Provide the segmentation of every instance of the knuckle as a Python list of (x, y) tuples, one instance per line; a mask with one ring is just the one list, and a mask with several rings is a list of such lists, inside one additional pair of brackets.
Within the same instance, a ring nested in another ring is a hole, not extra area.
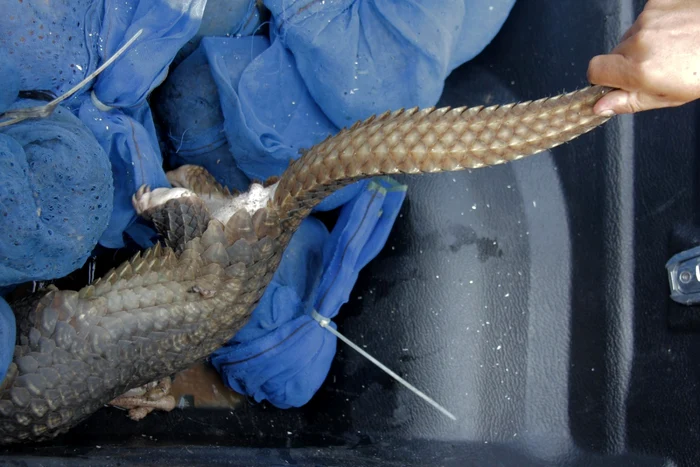
[(637, 26), (643, 29), (653, 26), (656, 22), (660, 16), (658, 11), (654, 8), (647, 7), (640, 13), (636, 20)]
[(636, 20), (637, 25), (641, 28), (648, 26), (651, 20), (649, 10), (646, 9), (640, 13)]
[(628, 103), (629, 111), (632, 113), (638, 113), (647, 110), (637, 98), (631, 98)]
[(641, 62), (635, 62), (634, 67), (639, 81), (641, 85), (648, 86), (652, 85), (656, 83), (661, 79), (663, 79), (663, 75), (660, 73), (660, 69), (657, 64), (653, 64), (655, 63), (646, 60)]
[(646, 28), (642, 28), (633, 35), (630, 39), (631, 44), (635, 49), (639, 50), (643, 50), (649, 48), (653, 44), (654, 38), (654, 34), (650, 29)]

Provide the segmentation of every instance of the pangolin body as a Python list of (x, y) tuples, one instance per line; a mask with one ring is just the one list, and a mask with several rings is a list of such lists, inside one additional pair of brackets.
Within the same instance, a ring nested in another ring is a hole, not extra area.
[(165, 241), (132, 258), (81, 291), (48, 289), (13, 304), (17, 319), (17, 344), (11, 366), (0, 390), (0, 440), (3, 444), (46, 440), (66, 431), (127, 390), (169, 376), (205, 358), (231, 338), (246, 322), (271, 280), (292, 234), (315, 205), (334, 190), (360, 179), (377, 175), (435, 173), (501, 164), (557, 146), (595, 128), (608, 120), (593, 113), (593, 105), (609, 89), (593, 86), (571, 93), (536, 101), (501, 106), (469, 108), (415, 109), (389, 112), (358, 123), (316, 145), (293, 162), (277, 183), (264, 187), (256, 184), (246, 193), (235, 198), (200, 167), (186, 166), (167, 174), (174, 188), (149, 190), (143, 186), (133, 197), (136, 212), (152, 222)]

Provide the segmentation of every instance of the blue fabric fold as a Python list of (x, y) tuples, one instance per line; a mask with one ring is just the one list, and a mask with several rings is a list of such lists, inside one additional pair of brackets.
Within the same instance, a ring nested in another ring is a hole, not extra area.
[(13, 357), (16, 339), (16, 321), (13, 311), (4, 299), (0, 296), (0, 383), (5, 378), (8, 369)]
[(280, 266), (249, 322), (227, 345), (213, 354), (211, 361), (230, 387), (259, 401), (266, 400), (280, 408), (300, 407), (308, 402), (325, 380), (336, 350), (336, 338), (316, 322), (311, 316), (312, 309), (329, 318), (335, 317), (343, 304), (347, 302), (360, 270), (378, 253), (385, 242), (405, 197), (406, 187), (388, 178), (379, 178), (370, 182), (365, 190), (342, 207), (338, 220), (330, 234), (320, 221), (312, 217), (305, 220), (287, 248)]
[[(169, 100), (156, 104), (168, 130), (169, 143), (176, 149), (171, 161), (175, 165), (186, 163), (200, 165), (206, 168), (224, 185), (241, 190), (245, 189), (251, 180), (261, 180), (280, 175), (292, 161), (300, 156), (300, 150), (308, 148), (337, 132), (338, 128), (331, 123), (309, 94), (298, 72), (292, 55), (277, 42), (272, 44), (263, 36), (230, 38), (210, 37), (203, 38), (198, 49), (180, 64), (164, 87), (164, 96)], [(359, 193), (364, 187), (363, 182), (346, 187), (335, 193), (318, 206), (317, 210), (335, 209)], [(219, 97), (216, 101), (211, 97), (215, 94)]]

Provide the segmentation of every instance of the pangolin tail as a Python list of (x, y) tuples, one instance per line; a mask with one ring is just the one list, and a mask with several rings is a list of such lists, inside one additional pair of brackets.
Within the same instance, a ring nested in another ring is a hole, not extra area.
[(487, 107), (434, 108), (401, 110), (390, 112), (361, 121), (316, 145), (291, 164), (280, 179), (273, 199), (283, 221), (292, 224), (300, 222), (314, 206), (337, 189), (363, 178), (382, 175), (430, 173), (471, 169), (500, 164), (538, 153), (571, 140), (606, 122), (608, 118), (595, 115), (593, 111), (594, 104), (611, 89), (598, 86), (592, 86), (569, 93), (532, 101)]

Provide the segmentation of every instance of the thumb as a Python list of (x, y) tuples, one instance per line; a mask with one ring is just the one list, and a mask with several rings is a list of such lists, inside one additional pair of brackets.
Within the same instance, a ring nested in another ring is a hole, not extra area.
[(609, 117), (620, 114), (628, 114), (666, 107), (668, 107), (675, 104), (646, 93), (617, 89), (603, 96), (595, 105), (593, 111), (598, 115)]

